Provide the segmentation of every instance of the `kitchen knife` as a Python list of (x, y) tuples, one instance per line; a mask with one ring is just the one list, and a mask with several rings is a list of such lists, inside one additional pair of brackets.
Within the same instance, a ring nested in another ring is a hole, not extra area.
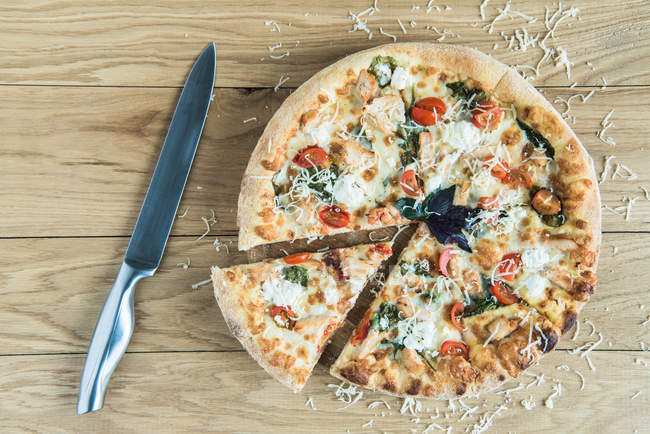
[(101, 409), (110, 377), (126, 350), (134, 328), (134, 314), (133, 297), (136, 284), (144, 278), (153, 276), (160, 263), (194, 157), (211, 100), (215, 73), (216, 56), (214, 43), (210, 43), (199, 56), (189, 74), (176, 107), (156, 166), (125, 255), (117, 276), (104, 305), (91, 340), (81, 379), (77, 408), (78, 415)]

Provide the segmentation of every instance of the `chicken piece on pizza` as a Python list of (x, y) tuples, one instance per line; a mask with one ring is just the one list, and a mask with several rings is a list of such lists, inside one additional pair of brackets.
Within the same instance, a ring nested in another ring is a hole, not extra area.
[(368, 280), (391, 254), (391, 243), (377, 243), (333, 250), (319, 253), (301, 253), (253, 264), (241, 265), (225, 268), (212, 267), (212, 278), (215, 296), (227, 324), (233, 334), (254, 359), (271, 375), (283, 384), (298, 392), (303, 388), (330, 337), (341, 325)]

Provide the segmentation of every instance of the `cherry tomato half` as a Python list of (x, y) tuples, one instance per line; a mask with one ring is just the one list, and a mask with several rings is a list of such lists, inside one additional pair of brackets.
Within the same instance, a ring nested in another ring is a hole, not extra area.
[(498, 300), (498, 302), (504, 305), (510, 305), (515, 303), (519, 301), (518, 297), (508, 290), (505, 284), (501, 282), (495, 282), (490, 289), (491, 294)]
[(318, 215), (319, 220), (325, 225), (335, 228), (340, 228), (344, 227), (349, 223), (351, 214), (336, 205), (325, 205), (319, 210)]
[(501, 159), (496, 157), (487, 157), (482, 160), (485, 162), (491, 162), (495, 158), (497, 158), (497, 164), (492, 167), (491, 171), (491, 175), (496, 178), (500, 179), (504, 179), (507, 175), (510, 169), (508, 163)]
[(416, 174), (414, 170), (410, 169), (405, 171), (402, 175), (400, 179), (400, 184), (402, 189), (407, 195), (412, 196), (418, 196), (421, 192), (417, 179)]
[(284, 257), (284, 259), (285, 263), (290, 264), (297, 264), (302, 263), (306, 261), (311, 257), (311, 253), (297, 253)]
[(411, 112), (414, 121), (419, 124), (425, 126), (429, 126), (435, 124), (446, 112), (446, 104), (441, 99), (433, 97), (429, 97), (421, 100), (416, 103)]
[(449, 261), (454, 254), (453, 248), (446, 248), (441, 254), (439, 258), (439, 262), (438, 263), (440, 272), (444, 275), (444, 276), (449, 277), (448, 266)]
[(497, 198), (495, 197), (489, 197), (483, 196), (485, 197), (479, 197), (478, 202), (478, 208), (489, 210), (496, 210), (499, 208), (499, 204)]
[(452, 306), (450, 314), (451, 321), (455, 328), (463, 332), (468, 329), (460, 323), (462, 316), (461, 316), (464, 311), (464, 304), (461, 302), (457, 302)]
[(483, 129), (488, 132), (495, 130), (498, 126), (503, 115), (502, 111), (494, 101), (490, 100), (476, 106), (473, 111), (473, 116), (472, 123), (478, 128)]
[(302, 150), (294, 157), (293, 161), (298, 167), (304, 168), (324, 166), (328, 165), (329, 161), (329, 156), (326, 151), (321, 148), (317, 146), (310, 146)]
[(392, 255), (392, 251), (391, 246), (383, 243), (379, 243), (370, 247), (370, 250), (375, 251), (383, 255), (388, 256)]
[(440, 352), (444, 355), (460, 355), (467, 359), (468, 361), (469, 357), (469, 348), (464, 343), (460, 342), (448, 340), (442, 343)]
[(297, 318), (295, 314), (290, 307), (286, 306), (274, 306), (271, 310), (270, 314), (276, 323), (282, 327), (289, 329), (293, 328), (295, 324), (295, 319)]
[(533, 188), (533, 182), (531, 177), (529, 173), (521, 169), (516, 168), (514, 169), (510, 169), (506, 176), (504, 177), (503, 182), (507, 184), (523, 185), (528, 188)]
[(522, 264), (521, 254), (517, 253), (511, 253), (503, 256), (501, 262), (498, 264), (497, 271), (501, 279), (505, 280), (510, 282), (513, 281)]
[(540, 189), (533, 197), (531, 203), (533, 207), (536, 211), (542, 215), (553, 215), (558, 214), (561, 210), (561, 202), (558, 196), (554, 193), (549, 190), (545, 189)]
[(355, 330), (351, 338), (350, 339), (350, 343), (355, 346), (363, 342), (368, 335), (370, 326), (370, 318), (371, 310), (368, 310), (365, 315), (363, 320)]

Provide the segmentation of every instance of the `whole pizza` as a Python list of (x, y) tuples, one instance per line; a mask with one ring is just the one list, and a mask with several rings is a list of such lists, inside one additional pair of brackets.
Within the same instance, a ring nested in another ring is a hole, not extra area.
[[(382, 288), (331, 369), (332, 376), (393, 395), (448, 399), (487, 391), (518, 375), (554, 348), (561, 336), (575, 324), (577, 316), (594, 291), (600, 242), (600, 199), (592, 160), (580, 142), (553, 107), (516, 71), (475, 50), (456, 46), (411, 43), (385, 45), (351, 55), (321, 71), (291, 94), (269, 122), (252, 155), (243, 178), (239, 202), (239, 248), (245, 250), (263, 244), (416, 223), (418, 228), (386, 279)], [(214, 270), (215, 295), (233, 332), (263, 367), (297, 391), (303, 386), (328, 337), (341, 323), (367, 280), (392, 253), (390, 244), (380, 243), (314, 254), (305, 253), (283, 258), (317, 279), (299, 273), (306, 285), (297, 285), (281, 261), (275, 266), (263, 263)], [(307, 333), (299, 324), (317, 318), (320, 325)], [(277, 295), (285, 289), (291, 296)]]

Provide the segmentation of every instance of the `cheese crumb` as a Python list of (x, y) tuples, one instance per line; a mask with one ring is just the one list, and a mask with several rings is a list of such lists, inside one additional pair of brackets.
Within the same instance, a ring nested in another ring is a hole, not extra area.
[(192, 289), (195, 290), (202, 286), (206, 285), (212, 282), (211, 278), (206, 280), (202, 281), (191, 285)]
[(177, 216), (178, 219), (180, 219), (184, 218), (187, 214), (190, 208), (189, 207), (185, 209), (182, 213)]
[(186, 262), (181, 263), (177, 263), (176, 266), (179, 267), (183, 268), (183, 270), (188, 270), (191, 264), (190, 258), (188, 257), (186, 257)]
[(603, 142), (612, 146), (616, 146), (616, 142), (613, 138), (604, 136), (608, 128), (614, 127), (614, 123), (610, 119), (613, 114), (614, 110), (613, 108), (604, 118), (601, 122), (601, 128), (596, 134), (599, 139)]
[[(274, 88), (274, 92), (277, 92), (283, 84), (287, 82), (290, 78), (289, 76), (284, 77), (286, 76), (283, 74), (282, 74), (278, 82)], [(269, 143), (270, 145), (270, 141), (269, 139)]]

